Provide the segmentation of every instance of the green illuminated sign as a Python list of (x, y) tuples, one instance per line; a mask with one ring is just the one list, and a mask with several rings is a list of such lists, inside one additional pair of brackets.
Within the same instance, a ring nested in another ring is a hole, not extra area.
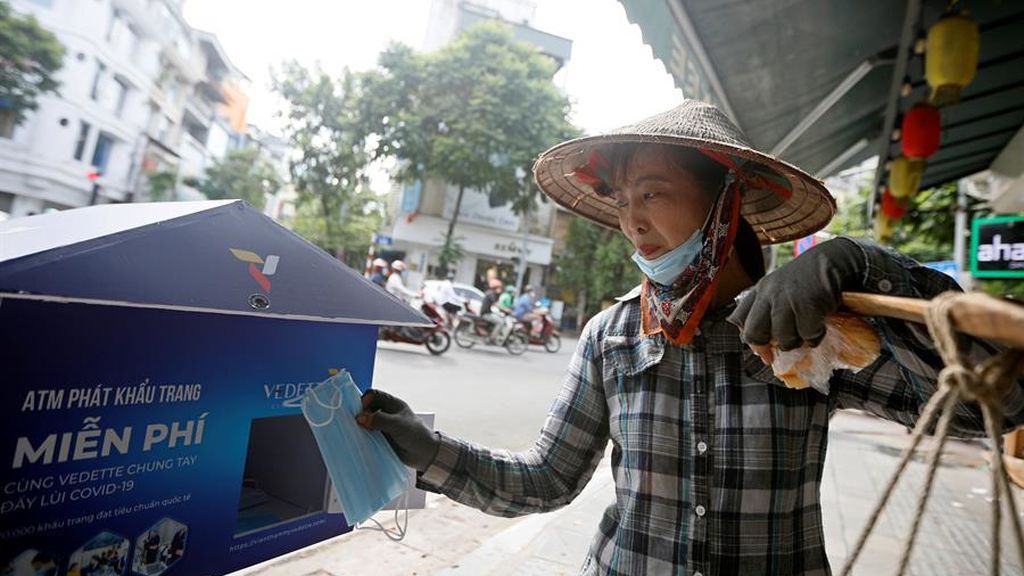
[(976, 278), (1024, 278), (1024, 216), (1002, 216), (1001, 217), (974, 219), (972, 226), (971, 251), (971, 273)]

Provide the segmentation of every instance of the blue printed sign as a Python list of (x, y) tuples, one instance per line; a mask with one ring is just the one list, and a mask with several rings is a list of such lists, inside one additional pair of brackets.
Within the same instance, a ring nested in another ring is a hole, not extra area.
[(382, 234), (373, 234), (373, 244), (383, 246), (393, 246), (393, 237)]
[(364, 389), (371, 383), (376, 333), (374, 326), (288, 321), (169, 311), (5, 299), (0, 310), (0, 358), (5, 368), (2, 416), (7, 428), (0, 456), (3, 492), (1, 503), (3, 562), (9, 564), (28, 551), (42, 552), (70, 572), (112, 553), (143, 575), (172, 564), (179, 574), (210, 575), (229, 572), (350, 530), (343, 515), (331, 501), (331, 484), (297, 402), (306, 389), (329, 377), (332, 369), (347, 369)]
[(816, 238), (813, 234), (799, 239), (795, 242), (794, 251), (794, 256), (798, 256), (804, 252), (808, 250), (816, 244)]
[[(350, 530), (298, 403), (306, 389), (345, 369), (363, 390), (371, 384), (378, 323), (421, 323), (420, 317), (314, 247), (241, 202), (191, 203), (105, 206), (9, 220), (0, 224), (0, 364), (5, 368), (0, 395), (0, 419), (5, 423), (0, 442), (0, 574), (34, 573), (39, 566), (60, 574), (94, 573), (156, 575), (165, 573), (210, 576), (225, 574)], [(355, 300), (355, 310), (319, 302), (307, 292), (331, 285), (334, 301)]]
[(404, 187), (400, 211), (400, 213), (407, 214), (415, 213), (419, 208), (420, 199), (422, 191), (422, 181), (416, 180), (415, 182), (408, 184)]
[(947, 275), (957, 282), (959, 282), (959, 270), (956, 262), (951, 260), (946, 261), (926, 262), (921, 264), (927, 267), (935, 270)]

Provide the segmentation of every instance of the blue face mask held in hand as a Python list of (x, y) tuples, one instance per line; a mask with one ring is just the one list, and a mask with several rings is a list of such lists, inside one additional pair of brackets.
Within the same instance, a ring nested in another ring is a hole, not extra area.
[(659, 257), (652, 260), (645, 259), (639, 252), (634, 252), (632, 259), (637, 266), (649, 279), (658, 284), (670, 287), (687, 266), (697, 258), (703, 245), (703, 237), (702, 230), (698, 229), (687, 240), (677, 247)]
[(333, 483), (347, 521), (352, 526), (364, 521), (407, 490), (408, 471), (398, 458), (381, 432), (364, 430), (356, 424), (355, 416), (361, 409), (361, 393), (346, 370), (308, 390), (302, 400), (302, 411), (312, 430), (325, 465)]

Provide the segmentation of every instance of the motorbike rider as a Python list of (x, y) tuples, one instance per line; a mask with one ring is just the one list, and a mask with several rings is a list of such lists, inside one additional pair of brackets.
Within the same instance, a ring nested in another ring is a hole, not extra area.
[(493, 278), (488, 282), (489, 288), (485, 295), (480, 308), (480, 315), (483, 320), (486, 321), (490, 329), (489, 342), (496, 343), (500, 332), (504, 324), (504, 316), (498, 312), (508, 313), (509, 309), (503, 309), (498, 301), (502, 292), (502, 283), (500, 279)]
[(371, 270), (370, 281), (382, 288), (386, 288), (388, 265), (387, 261), (380, 257), (373, 259)]
[[(406, 264), (401, 260), (394, 260), (391, 264), (391, 274), (387, 277), (386, 290), (411, 306), (412, 300), (422, 297), (422, 292), (412, 290), (406, 287), (403, 278), (403, 274), (407, 268)], [(422, 328), (410, 327), (406, 326), (398, 329), (399, 334), (411, 339), (419, 338), (422, 334)]]
[(455, 275), (454, 271), (449, 271), (444, 277), (439, 276), (437, 281), (429, 291), (425, 285), (423, 292), (425, 300), (443, 309), (446, 317), (446, 323), (450, 328), (456, 314), (462, 309), (463, 299), (458, 296), (453, 287), (453, 282)]
[(513, 316), (525, 325), (528, 334), (532, 333), (533, 322), (537, 317), (533, 311), (535, 304), (535, 293), (532, 285), (527, 285), (524, 289), (522, 294), (516, 301), (513, 311)]
[(499, 305), (504, 309), (513, 309), (515, 302), (514, 294), (515, 290), (515, 286), (510, 285), (506, 286), (504, 291), (501, 295), (499, 301)]
[(389, 292), (407, 303), (414, 299), (423, 296), (420, 292), (406, 288), (403, 278), (403, 274), (407, 268), (406, 264), (401, 260), (396, 260), (391, 263), (391, 273), (388, 277), (386, 283), (386, 288)]

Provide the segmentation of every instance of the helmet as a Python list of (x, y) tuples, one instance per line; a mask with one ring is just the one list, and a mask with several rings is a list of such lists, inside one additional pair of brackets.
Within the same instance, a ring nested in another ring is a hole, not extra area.
[(382, 258), (377, 257), (372, 262), (372, 266), (375, 268), (379, 268), (383, 269), (388, 267), (387, 261)]
[(446, 275), (446, 279), (450, 281), (454, 281), (456, 275), (454, 271), (449, 271)]
[(509, 293), (514, 293), (515, 289), (516, 288), (512, 285), (509, 285), (505, 287), (505, 291)]
[(400, 272), (406, 270), (406, 264), (401, 260), (396, 260), (391, 263), (391, 268)]
[(497, 278), (493, 278), (488, 281), (489, 288), (494, 289), (498, 289), (502, 288), (503, 284), (501, 280)]

